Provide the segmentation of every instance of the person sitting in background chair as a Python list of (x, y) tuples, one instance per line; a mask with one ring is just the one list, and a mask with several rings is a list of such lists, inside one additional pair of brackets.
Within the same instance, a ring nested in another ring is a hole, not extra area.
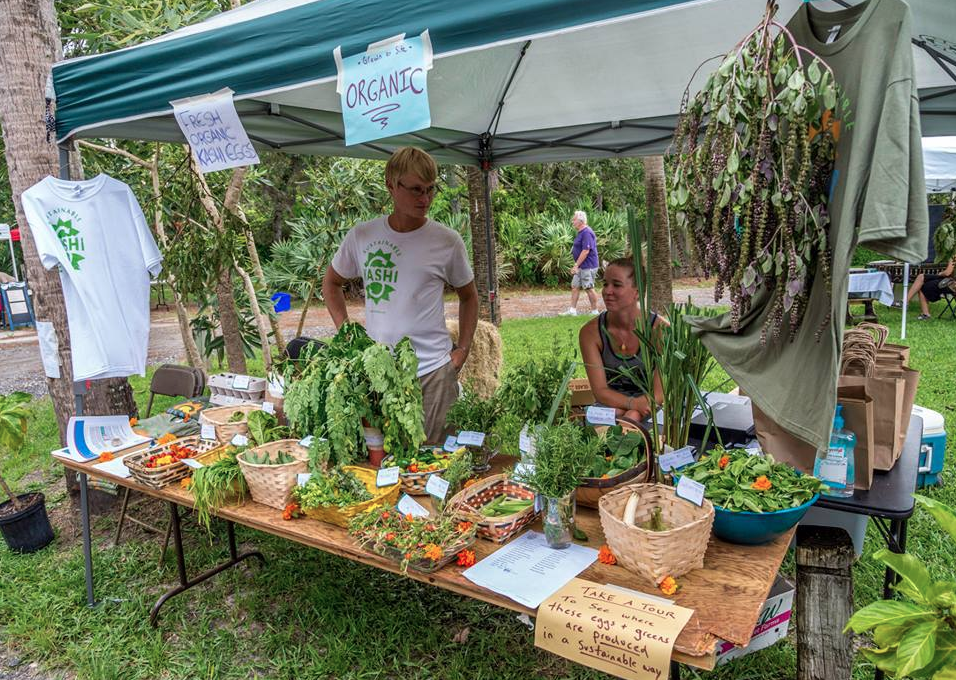
[(920, 303), (921, 313), (917, 320), (926, 320), (931, 318), (929, 307), (929, 303), (938, 301), (945, 293), (956, 294), (956, 281), (952, 277), (956, 260), (950, 260), (946, 268), (938, 275), (919, 273), (909, 291), (906, 302), (907, 306), (918, 293)]

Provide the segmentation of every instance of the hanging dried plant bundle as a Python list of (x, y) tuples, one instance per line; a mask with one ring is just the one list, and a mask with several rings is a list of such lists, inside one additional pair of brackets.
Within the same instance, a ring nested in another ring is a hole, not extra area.
[(708, 276), (716, 276), (715, 299), (730, 293), (732, 329), (736, 332), (759, 287), (765, 286), (773, 295), (761, 338), (765, 342), (769, 332), (775, 339), (787, 323), (792, 341), (802, 320), (818, 263), (823, 285), (830, 289), (829, 216), (827, 206), (837, 141), (848, 110), (848, 103), (841, 95), (830, 68), (812, 52), (796, 44), (786, 28), (772, 19), (777, 8), (770, 2), (762, 22), (728, 54), (691, 102), (686, 90), (672, 148), (668, 198), (677, 225), (690, 231), (699, 264)]

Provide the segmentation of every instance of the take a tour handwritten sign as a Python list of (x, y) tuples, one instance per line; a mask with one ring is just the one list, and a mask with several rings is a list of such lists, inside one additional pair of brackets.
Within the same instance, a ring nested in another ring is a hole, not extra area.
[(693, 610), (634, 594), (603, 587), (595, 583), (575, 578), (539, 606), (535, 627), (535, 646), (582, 664), (628, 680), (663, 680), (668, 678), (670, 658), (675, 640), (692, 615)]
[(427, 29), (419, 36), (405, 39), (404, 34), (370, 45), (365, 52), (343, 58), (340, 47), (335, 49), (334, 54), (338, 69), (337, 91), (340, 95), (346, 146), (414, 131), (430, 127), (431, 123), (427, 84), (427, 72), (432, 66), (432, 49)]

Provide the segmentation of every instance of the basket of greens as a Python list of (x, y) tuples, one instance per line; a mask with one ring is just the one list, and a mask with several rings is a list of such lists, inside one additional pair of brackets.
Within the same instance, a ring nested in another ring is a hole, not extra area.
[(453, 452), (446, 451), (440, 447), (430, 447), (426, 446), (419, 449), (411, 455), (390, 456), (383, 461), (382, 468), (399, 466), (401, 484), (405, 492), (411, 495), (427, 495), (426, 486), (430, 476), (440, 473), (450, 466), (454, 458), (468, 452), (464, 446)]
[(352, 518), (379, 505), (392, 505), (397, 501), (401, 486), (400, 482), (380, 488), (376, 486), (377, 471), (353, 466), (335, 467), (327, 471), (314, 472), (305, 484), (294, 488), (292, 495), (299, 508), (307, 517), (346, 528)]
[(200, 425), (209, 424), (214, 426), (217, 440), (223, 443), (229, 443), (236, 434), (248, 435), (249, 431), (248, 418), (251, 413), (262, 408), (257, 404), (239, 404), (239, 405), (208, 408), (200, 412)]
[(297, 475), (308, 471), (308, 450), (293, 439), (283, 439), (251, 448), (238, 455), (237, 460), (254, 501), (281, 510), (286, 506), (289, 495), (296, 483)]
[(741, 449), (726, 450), (719, 447), (701, 458), (698, 462), (683, 469), (681, 473), (705, 485), (705, 498), (711, 500), (715, 507), (714, 534), (721, 539), (737, 544), (759, 544), (771, 541), (786, 532), (799, 522), (825, 486), (821, 481), (811, 476), (801, 474), (786, 464), (775, 462), (770, 455), (751, 455)]
[(506, 474), (498, 474), (483, 479), (459, 491), (447, 504), (449, 512), (459, 513), (463, 519), (476, 522), (478, 536), (498, 543), (505, 542), (535, 520), (538, 515), (535, 505), (535, 492), (529, 487), (511, 479)]
[(647, 463), (647, 452), (651, 450), (649, 435), (643, 427), (619, 418), (614, 426), (593, 426), (585, 422), (583, 415), (574, 415), (572, 420), (581, 424), (585, 430), (585, 454), (590, 462), (590, 469), (578, 489), (576, 495), (577, 503), (586, 507), (597, 508), (601, 497), (621, 485), (627, 483), (649, 482), (652, 469)]

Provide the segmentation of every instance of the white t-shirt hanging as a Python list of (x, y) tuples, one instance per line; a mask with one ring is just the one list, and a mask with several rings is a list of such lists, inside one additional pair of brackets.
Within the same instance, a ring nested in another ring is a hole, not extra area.
[(127, 185), (103, 174), (89, 180), (69, 181), (47, 177), (23, 193), (21, 201), (43, 265), (48, 269), (59, 266), (68, 319), (74, 380), (127, 376), (133, 374), (144, 375), (148, 344), (150, 279), (160, 272), (162, 259), (137, 200)]
[(430, 219), (421, 227), (410, 232), (399, 232), (389, 227), (386, 216), (357, 225), (348, 232), (332, 261), (334, 270), (345, 278), (362, 278), (365, 286), (366, 329), (374, 340), (393, 346), (405, 336), (410, 338), (419, 362), (418, 375), (422, 376), (439, 368), (449, 361), (452, 345), (445, 321), (443, 295), (445, 283), (457, 288), (465, 286), (474, 279), (463, 241), (457, 232)]

